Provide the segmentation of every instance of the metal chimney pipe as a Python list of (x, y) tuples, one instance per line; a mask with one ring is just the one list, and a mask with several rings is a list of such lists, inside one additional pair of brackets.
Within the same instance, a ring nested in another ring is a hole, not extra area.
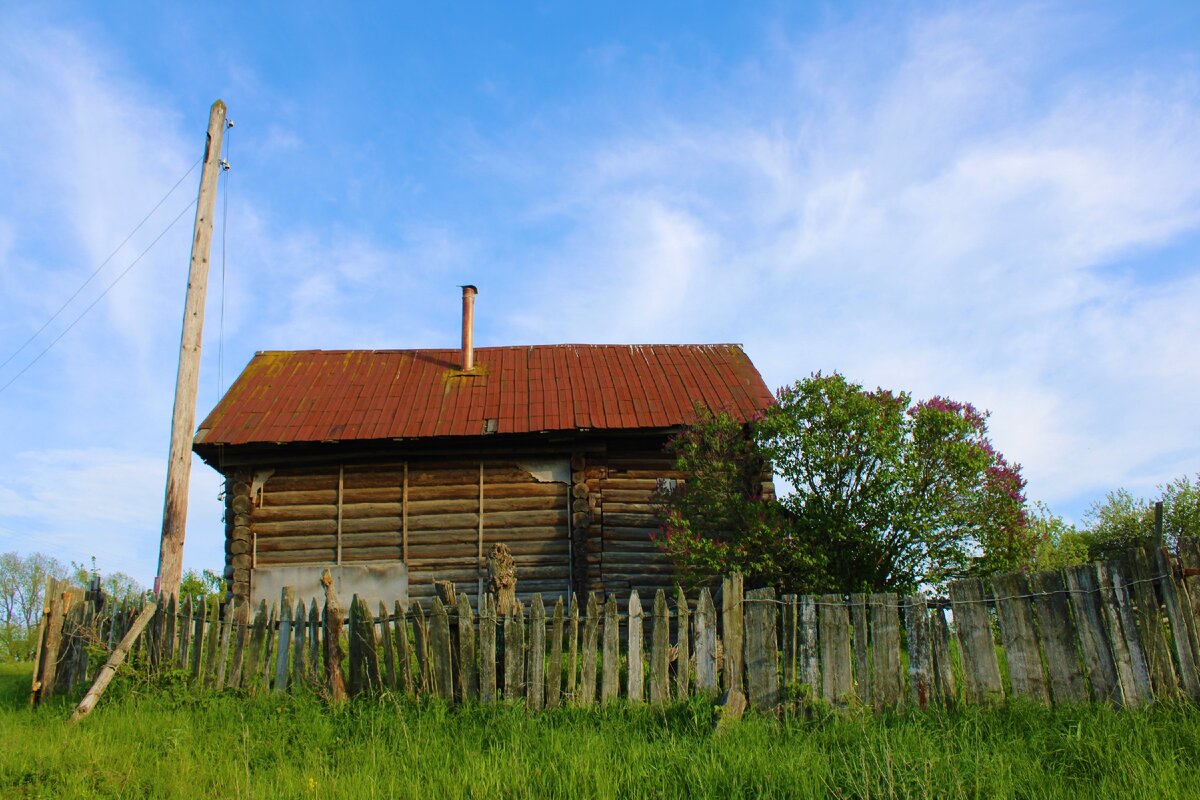
[(474, 307), (474, 301), (478, 290), (474, 285), (466, 285), (462, 287), (462, 371), (467, 372), (473, 370), (474, 364), (473, 331)]

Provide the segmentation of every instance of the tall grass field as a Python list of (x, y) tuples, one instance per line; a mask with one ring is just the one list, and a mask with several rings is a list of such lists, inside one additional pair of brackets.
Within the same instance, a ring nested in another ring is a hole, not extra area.
[(29, 667), (0, 666), (0, 798), (125, 797), (154, 798), (592, 798), (943, 798), (1200, 798), (1200, 711), (1191, 705), (1160, 706), (1126, 713), (1095, 705), (1051, 710), (1024, 704), (934, 712), (816, 714), (778, 720), (751, 715), (715, 735), (710, 705), (700, 700), (659, 709), (621, 704), (597, 710), (566, 709), (529, 715), (521, 707), (458, 707), (375, 698), (332, 707), (310, 694), (246, 697), (231, 693), (207, 693), (123, 673), (92, 715), (75, 728), (65, 726), (74, 698), (57, 698), (36, 709), (28, 708)]

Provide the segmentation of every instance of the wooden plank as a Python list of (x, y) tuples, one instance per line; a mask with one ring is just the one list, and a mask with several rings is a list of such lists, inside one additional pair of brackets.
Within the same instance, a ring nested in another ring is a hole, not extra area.
[[(242, 678), (242, 682), (247, 691), (254, 692), (259, 689), (259, 683), (256, 679), (261, 673), (261, 666), (264, 655), (263, 651), (265, 645), (268, 614), (265, 600), (261, 600), (254, 620), (249, 643), (249, 648)], [(191, 612), (189, 597), (188, 607), (188, 616)], [(187, 637), (181, 637), (186, 641)]]
[(522, 681), (524, 669), (522, 647), (519, 641), (517, 614), (520, 607), (518, 602), (503, 615), (503, 696), (506, 701), (512, 702), (520, 698), (520, 685)]
[(696, 672), (696, 686), (699, 693), (714, 694), (718, 691), (717, 661), (716, 612), (709, 589), (706, 587), (701, 589), (699, 600), (697, 604), (695, 632)]
[(544, 604), (540, 594), (535, 594), (531, 605), (530, 618), (526, 704), (529, 709), (534, 711), (539, 710), (545, 705), (545, 651), (546, 621)]
[(811, 595), (802, 595), (797, 598), (797, 672), (803, 698), (809, 701), (815, 700), (821, 684), (819, 653), (819, 635), (817, 623), (817, 609), (815, 597)]
[(578, 674), (578, 655), (580, 624), (578, 602), (576, 595), (572, 594), (570, 600), (570, 614), (567, 668), (564, 691), (568, 697), (578, 702), (577, 678)]
[[(172, 595), (168, 600), (166, 606), (166, 615), (164, 629), (164, 646), (163, 659), (164, 663), (168, 661), (177, 664), (176, 657), (178, 650), (178, 637), (177, 633), (178, 617), (178, 605), (176, 597)], [(111, 642), (108, 647), (109, 653), (113, 650)]]
[[(225, 605), (224, 617), (221, 624), (220, 651), (217, 662), (217, 669), (214, 686), (219, 689), (226, 687), (227, 668), (234, 634), (234, 610), (232, 601), (228, 601)], [(165, 623), (161, 632), (165, 635)]]
[(849, 602), (853, 639), (855, 696), (860, 704), (867, 706), (871, 705), (871, 690), (869, 636), (867, 609), (867, 595), (862, 593), (850, 594)]
[(410, 631), (404, 610), (399, 600), (395, 600), (393, 604), (392, 621), (392, 638), (395, 646), (397, 665), (397, 689), (409, 697), (414, 697), (416, 692), (413, 678), (412, 665), (412, 647), (410, 637)]
[(1117, 705), (1122, 704), (1122, 691), (1117, 675), (1102, 609), (1096, 567), (1090, 564), (1067, 567), (1063, 573), (1080, 645), (1080, 649), (1093, 700), (1110, 702)]
[(551, 633), (546, 655), (547, 665), (545, 683), (545, 706), (551, 709), (556, 708), (560, 705), (563, 659), (564, 611), (563, 599), (560, 595), (556, 601), (553, 613)]
[(255, 677), (261, 684), (263, 691), (270, 691), (276, 666), (275, 651), (279, 617), (277, 605), (273, 601), (268, 618), (264, 646), (264, 655), (260, 675)]
[(378, 603), (378, 614), (380, 630), (379, 637), (382, 651), (381, 655), (383, 666), (381, 677), (388, 691), (396, 691), (398, 684), (395, 651), (395, 643), (392, 633), (388, 610), (384, 602), (381, 599)]
[(1135, 548), (1125, 559), (1129, 565), (1131, 578), (1129, 589), (1135, 605), (1135, 617), (1149, 671), (1155, 699), (1172, 699), (1178, 697), (1180, 693), (1178, 680), (1163, 626), (1163, 616), (1154, 586), (1154, 571), (1144, 548)]
[(743, 605), (744, 596), (742, 575), (736, 573), (722, 580), (722, 623), (724, 654), (723, 674), (725, 691), (743, 692)]
[(599, 627), (599, 605), (595, 592), (589, 594), (583, 630), (583, 639), (581, 655), (580, 685), (577, 694), (578, 703), (586, 707), (594, 704), (597, 690), (597, 658)]
[(852, 660), (848, 610), (842, 596), (834, 594), (825, 594), (817, 599), (820, 637), (820, 651), (822, 696), (825, 702), (842, 706), (847, 705), (854, 694), (851, 664)]
[(676, 616), (676, 689), (675, 696), (680, 699), (685, 699), (690, 696), (691, 656), (689, 645), (690, 639), (690, 612), (686, 596), (682, 588), (677, 585), (675, 598)]
[(476, 701), (479, 696), (479, 680), (475, 649), (475, 618), (469, 599), (465, 593), (460, 593), (458, 597), (457, 613), (458, 653), (459, 696), (465, 701)]
[(448, 612), (440, 598), (435, 596), (431, 602), (431, 609), (429, 633), (430, 657), (432, 664), (435, 693), (446, 701), (453, 701), (455, 697), (455, 689), (453, 655)]
[(797, 683), (797, 599), (795, 594), (785, 594), (780, 596), (781, 606), (781, 627), (780, 640), (782, 681), (783, 687), (790, 687)]
[(1195, 662), (1200, 666), (1200, 539), (1193, 537), (1179, 537), (1179, 553), (1183, 576), (1180, 589), (1182, 593), (1186, 619), (1189, 626)]
[(206, 619), (204, 598), (201, 598), (199, 602), (194, 604), (191, 609), (192, 613), (191, 628), (187, 634), (190, 640), (187, 650), (189, 662), (188, 668), (191, 679), (195, 681), (199, 679), (201, 675), (203, 648), (203, 643)]
[(746, 679), (749, 702), (759, 710), (773, 710), (779, 703), (778, 644), (776, 632), (777, 609), (774, 589), (767, 587), (746, 592), (744, 600)]
[(276, 651), (276, 661), (274, 675), (274, 692), (279, 693), (285, 692), (288, 685), (292, 619), (294, 614), (295, 594), (294, 587), (286, 586), (281, 589), (280, 613)]
[(416, 681), (418, 694), (425, 695), (435, 693), (432, 667), (430, 661), (429, 631), (426, 617), (420, 600), (414, 602), (413, 607), (414, 648), (416, 653), (419, 677)]
[(236, 603), (234, 613), (235, 639), (227, 685), (235, 689), (241, 687), (242, 679), (250, 633), (248, 618), (249, 604), (243, 600)]
[(931, 619), (931, 647), (933, 658), (933, 666), (937, 697), (943, 705), (950, 706), (957, 704), (958, 700), (956, 680), (951, 659), (951, 633), (943, 606), (933, 609)]
[(308, 642), (310, 635), (306, 611), (303, 600), (299, 600), (293, 618), (293, 668), (293, 682), (300, 683), (308, 683), (311, 677), (311, 664), (308, 658), (309, 649)]
[(609, 594), (604, 606), (603, 621), (603, 636), (601, 678), (601, 703), (609, 703), (619, 697), (619, 663), (620, 659), (619, 646), (620, 642), (619, 621), (615, 594)]
[(482, 599), (479, 622), (480, 669), (479, 680), (481, 702), (488, 704), (495, 703), (497, 696), (497, 685), (496, 618), (494, 597), (490, 594), (484, 594)]
[(924, 594), (919, 593), (906, 598), (904, 605), (908, 655), (909, 693), (909, 701), (914, 707), (924, 710), (930, 703), (933, 691), (933, 675), (932, 654), (929, 637), (929, 622), (927, 602)]
[(1044, 571), (1029, 576), (1029, 590), (1034, 595), (1032, 599), (1034, 615), (1037, 622), (1037, 634), (1045, 657), (1051, 698), (1055, 704), (1079, 703), (1087, 699), (1087, 689), (1078, 654), (1079, 637), (1070, 613), (1070, 604), (1063, 576), (1056, 571)]
[(1123, 566), (1118, 561), (1111, 561), (1105, 564), (1096, 564), (1096, 569), (1101, 601), (1118, 681), (1121, 688), (1122, 706), (1132, 708), (1151, 701), (1153, 696), (1148, 668), (1134, 618), (1128, 591), (1128, 578)]
[(626, 696), (631, 703), (643, 703), (645, 699), (644, 676), (644, 625), (643, 610), (637, 590), (632, 590), (628, 601), (627, 640), (627, 679)]
[[(659, 589), (656, 594), (653, 608), (650, 665), (650, 686), (649, 690), (650, 702), (657, 705), (666, 704), (669, 700), (669, 621), (667, 603), (664, 590)], [(740, 607), (738, 611), (740, 619)]]
[[(188, 596), (182, 606), (181, 611), (182, 617), (180, 621), (179, 633), (178, 657), (177, 661), (179, 669), (188, 669), (190, 662), (190, 649), (192, 637), (194, 605), (193, 598)], [(114, 630), (120, 627), (114, 619)]]
[(901, 704), (903, 681), (900, 658), (898, 598), (895, 593), (876, 593), (869, 596), (869, 620), (873, 678), (872, 688), (874, 705), (877, 710), (896, 708)]
[(1169, 625), (1170, 633), (1169, 639), (1178, 668), (1178, 676), (1184, 693), (1193, 700), (1200, 700), (1200, 676), (1195, 658), (1195, 644), (1193, 640), (1193, 626), (1189, 624), (1190, 611), (1179, 586), (1175, 582), (1172, 568), (1162, 547), (1152, 542), (1146, 545), (1146, 557), (1149, 568), (1155, 576), (1154, 586), (1158, 588)]
[(983, 582), (979, 579), (967, 579), (949, 584), (949, 592), (956, 631), (960, 645), (964, 671), (965, 697), (969, 703), (984, 703), (1003, 699), (1004, 695), (989, 615), (985, 603)]
[(995, 596), (1002, 643), (1006, 656), (1013, 693), (1046, 704), (1050, 701), (1035, 630), (1029, 587), (1025, 574), (1013, 574), (993, 576), (991, 582)]
[(221, 625), (220, 620), (220, 607), (218, 599), (215, 595), (209, 599), (209, 621), (207, 627), (205, 645), (205, 659), (203, 669), (203, 685), (210, 688), (214, 685), (216, 676), (216, 665), (220, 648), (220, 642), (219, 638)]
[(324, 590), (325, 598), (322, 620), (323, 661), (326, 697), (332, 702), (339, 703), (345, 700), (347, 696), (342, 668), (343, 655), (342, 640), (343, 614), (330, 571), (327, 569), (322, 572), (321, 582)]

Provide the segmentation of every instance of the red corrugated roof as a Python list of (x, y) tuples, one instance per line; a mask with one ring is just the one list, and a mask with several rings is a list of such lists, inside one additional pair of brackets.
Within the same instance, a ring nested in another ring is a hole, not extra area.
[(567, 345), (477, 348), (473, 372), (460, 371), (460, 350), (348, 351), (270, 351), (257, 353), (202, 425), (195, 441), (202, 445), (358, 440), (483, 435), (487, 419), (494, 419), (499, 434), (549, 431), (663, 428), (689, 423), (696, 401), (746, 422), (773, 400), (757, 369), (738, 345)]

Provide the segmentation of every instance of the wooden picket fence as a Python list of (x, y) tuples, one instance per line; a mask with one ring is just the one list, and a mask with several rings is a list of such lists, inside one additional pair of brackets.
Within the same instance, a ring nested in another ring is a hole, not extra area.
[[(693, 596), (659, 591), (646, 607), (635, 591), (625, 598), (589, 596), (584, 604), (559, 597), (548, 610), (540, 596), (501, 615), (487, 594), (478, 610), (461, 593), (453, 603), (369, 608), (355, 596), (346, 615), (296, 601), (289, 588), (271, 609), (262, 602), (251, 619), (247, 608), (209, 602), (162, 603), (138, 643), (132, 659), (150, 670), (183, 670), (196, 685), (266, 693), (306, 686), (325, 693), (344, 673), (349, 694), (400, 693), (413, 697), (436, 696), (450, 702), (522, 702), (532, 711), (569, 703), (584, 707), (617, 701), (662, 703), (681, 698), (737, 690), (760, 710), (822, 702), (832, 707), (917, 707), (992, 702), (1016, 695), (1047, 704), (1103, 702), (1130, 708), (1161, 699), (1200, 699), (1200, 547), (1188, 539), (1177, 562), (1151, 542), (1113, 561), (1033, 574), (1013, 574), (953, 583), (945, 600), (889, 593), (841, 595), (778, 595), (771, 587), (744, 591), (739, 575), (722, 581), (716, 602), (707, 587)], [(35, 679), (35, 699), (68, 689), (89, 676), (88, 649), (112, 649), (140, 609), (130, 605), (99, 611), (86, 602), (69, 604), (58, 598), (43, 619), (45, 635)]]

